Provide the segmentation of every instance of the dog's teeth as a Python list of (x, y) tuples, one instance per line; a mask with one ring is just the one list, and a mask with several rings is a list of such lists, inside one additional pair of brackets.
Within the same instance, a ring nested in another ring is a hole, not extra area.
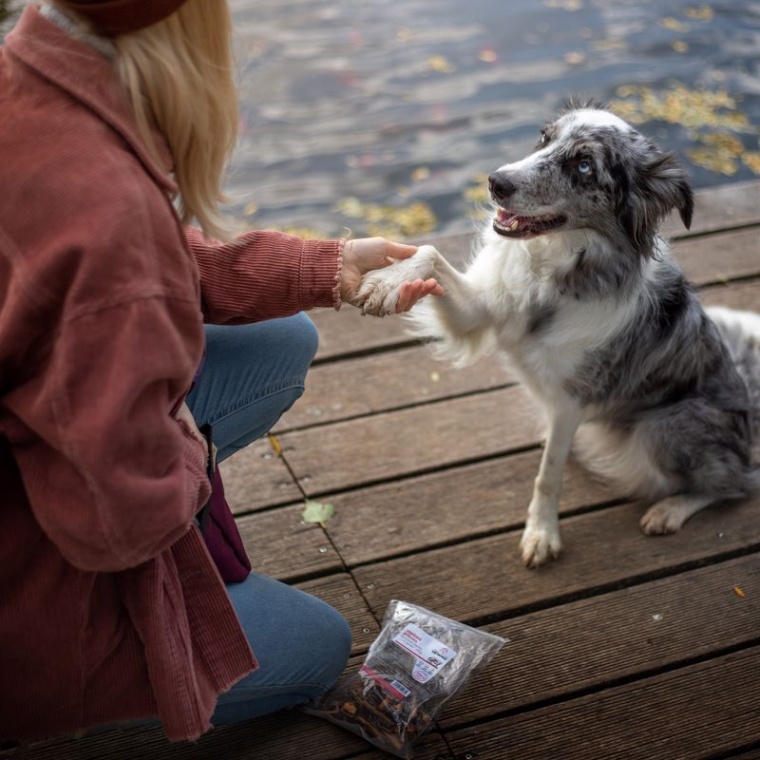
[(508, 227), (508, 229), (513, 231), (517, 229), (519, 226), (519, 224), (517, 220), (515, 220), (511, 222), (511, 223)]

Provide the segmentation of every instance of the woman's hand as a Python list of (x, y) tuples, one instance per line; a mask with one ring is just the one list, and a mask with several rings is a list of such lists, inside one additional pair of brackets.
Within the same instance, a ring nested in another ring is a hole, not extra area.
[[(352, 304), (363, 275), (370, 271), (387, 266), (395, 259), (410, 258), (417, 250), (416, 246), (392, 242), (380, 237), (347, 240), (344, 247), (340, 286), (341, 300)], [(408, 311), (422, 298), (428, 295), (443, 295), (443, 289), (434, 278), (425, 280), (419, 279), (406, 283), (401, 287), (396, 308), (397, 313)]]

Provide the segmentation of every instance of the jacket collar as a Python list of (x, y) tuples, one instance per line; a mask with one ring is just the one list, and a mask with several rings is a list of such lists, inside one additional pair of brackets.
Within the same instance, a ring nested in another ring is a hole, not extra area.
[(158, 132), (154, 131), (154, 139), (160, 158), (158, 164), (151, 156), (145, 144), (112, 63), (90, 46), (74, 38), (43, 16), (35, 5), (26, 6), (15, 27), (5, 38), (5, 49), (39, 74), (73, 97), (96, 114), (113, 129), (121, 135), (155, 181), (170, 194), (175, 195), (178, 187), (171, 176), (173, 161), (165, 140)]

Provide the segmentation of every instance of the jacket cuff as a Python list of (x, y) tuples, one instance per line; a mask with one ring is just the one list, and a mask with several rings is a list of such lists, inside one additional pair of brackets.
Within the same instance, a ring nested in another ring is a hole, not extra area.
[(341, 307), (340, 287), (343, 258), (344, 239), (336, 240), (303, 240), (302, 265), (301, 302), (305, 304), (311, 304), (316, 307), (332, 307), (337, 310)]

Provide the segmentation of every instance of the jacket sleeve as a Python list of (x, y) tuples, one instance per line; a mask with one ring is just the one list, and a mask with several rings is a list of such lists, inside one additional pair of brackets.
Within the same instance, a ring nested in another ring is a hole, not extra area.
[(316, 307), (340, 307), (339, 283), (344, 240), (308, 240), (276, 231), (255, 231), (244, 234), (227, 244), (208, 242), (197, 228), (188, 228), (186, 235), (200, 273), (205, 320), (214, 324), (240, 324), (287, 316)]
[(32, 431), (27, 445), (16, 445), (14, 453), (34, 513), (42, 528), (71, 564), (86, 571), (113, 572), (141, 564), (161, 553), (189, 530), (195, 515), (208, 498), (210, 488), (205, 472), (206, 450), (171, 413), (193, 371), (196, 358), (188, 355), (187, 345), (194, 345), (177, 325), (200, 326), (196, 304), (170, 304), (163, 297), (148, 297), (85, 313), (63, 323), (52, 344), (49, 367), (4, 400), (20, 421)]

